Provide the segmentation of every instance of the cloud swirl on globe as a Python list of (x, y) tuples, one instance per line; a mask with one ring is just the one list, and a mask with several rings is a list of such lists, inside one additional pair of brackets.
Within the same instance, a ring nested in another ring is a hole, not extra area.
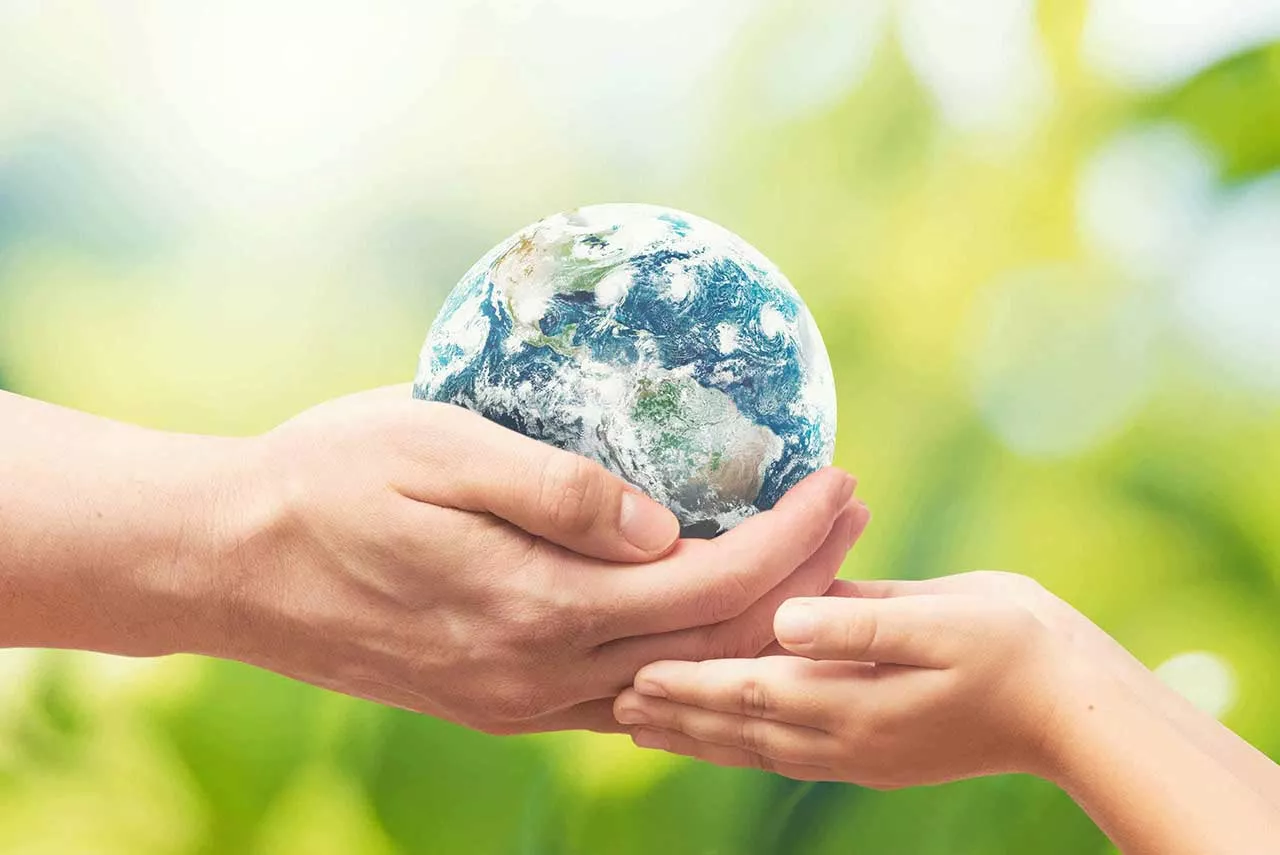
[(706, 220), (679, 211), (642, 204), (602, 204), (555, 215), (531, 225), (492, 249), (462, 277), (433, 323), (420, 357), (413, 396), (463, 406), (524, 434), (596, 460), (674, 511), (686, 536), (714, 536), (773, 504), (795, 483), (832, 460), (836, 420), (835, 393), (830, 363), (819, 331), (799, 295), (776, 267), (741, 238)]

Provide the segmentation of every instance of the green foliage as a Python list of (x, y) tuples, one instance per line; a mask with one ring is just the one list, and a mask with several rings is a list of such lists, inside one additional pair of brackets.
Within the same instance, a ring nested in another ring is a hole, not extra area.
[(380, 744), (370, 756), (364, 777), (374, 811), (389, 835), (406, 854), (465, 851), (503, 853), (539, 852), (554, 818), (546, 815), (556, 799), (551, 763), (527, 740), (504, 741), (409, 713), (396, 711), (387, 713)]
[(201, 835), (200, 852), (212, 853), (246, 851), (271, 808), (309, 757), (313, 742), (317, 708), (314, 690), (260, 670), (229, 663), (216, 663), (205, 669), (199, 688), (188, 696), (182, 704), (160, 716), (158, 728), (182, 762), (195, 790), (204, 798), (209, 823)]
[(1155, 115), (1183, 122), (1196, 129), (1223, 159), (1224, 172), (1232, 179), (1242, 179), (1261, 174), (1280, 167), (1280, 45), (1268, 45), (1228, 59), (1196, 77), (1176, 91), (1158, 99), (1147, 108)]

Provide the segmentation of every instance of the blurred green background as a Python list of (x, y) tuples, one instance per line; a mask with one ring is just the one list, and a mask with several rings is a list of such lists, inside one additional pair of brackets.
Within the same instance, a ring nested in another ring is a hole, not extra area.
[[(949, 0), (348, 2), (0, 2), (0, 387), (162, 429), (238, 434), (260, 431), (329, 396), (411, 378), (421, 341), (445, 293), (483, 250), (539, 216), (594, 201), (649, 201), (693, 211), (740, 233), (778, 263), (812, 306), (830, 349), (840, 392), (839, 463), (857, 473), (876, 521), (842, 572), (849, 577), (921, 577), (987, 566), (1028, 572), (1086, 612), (1168, 679), (1274, 757), (1280, 752), (1280, 2), (1170, 3), (1159, 0)], [(575, 733), (502, 740), (324, 692), (245, 667), (190, 658), (143, 661), (40, 651), (0, 652), (0, 853), (272, 853), (1088, 853), (1110, 848), (1065, 796), (1037, 780), (1011, 777), (885, 794), (832, 784), (815, 787), (638, 752), (624, 739)]]

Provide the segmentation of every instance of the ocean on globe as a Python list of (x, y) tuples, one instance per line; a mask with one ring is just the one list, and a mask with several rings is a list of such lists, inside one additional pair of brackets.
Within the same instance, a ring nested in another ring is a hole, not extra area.
[(417, 398), (458, 404), (516, 431), (597, 461), (674, 511), (686, 536), (711, 537), (774, 505), (790, 487), (832, 460), (837, 409), (832, 373), (821, 335), (800, 296), (777, 268), (744, 240), (707, 220), (672, 209), (640, 204), (601, 204), (551, 216), (524, 229), (492, 249), (469, 270), (448, 297), (423, 346), (412, 394)]

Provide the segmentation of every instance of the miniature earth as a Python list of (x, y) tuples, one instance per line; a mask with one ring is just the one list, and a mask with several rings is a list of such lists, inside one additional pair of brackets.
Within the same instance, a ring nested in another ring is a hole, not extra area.
[(679, 211), (642, 204), (602, 204), (550, 216), (509, 237), (477, 262), (450, 293), (422, 348), (413, 396), (463, 406), (513, 430), (598, 461), (672, 510), (681, 522), (683, 536), (712, 537), (769, 507), (802, 478), (832, 461), (837, 408), (831, 368), (821, 336), (803, 301), (778, 269), (743, 239), (706, 220)]

